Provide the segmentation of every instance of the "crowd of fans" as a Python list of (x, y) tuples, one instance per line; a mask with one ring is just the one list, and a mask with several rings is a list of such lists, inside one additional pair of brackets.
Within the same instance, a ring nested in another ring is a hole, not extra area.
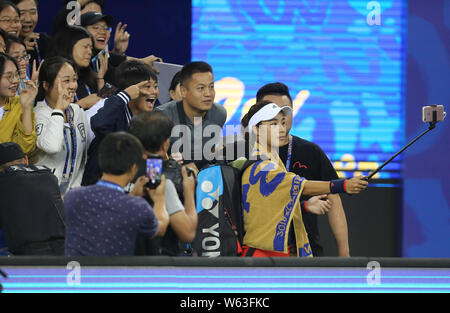
[[(213, 100), (215, 96), (213, 69), (205, 62), (189, 62), (173, 78), (169, 92), (172, 100), (164, 105), (157, 101), (159, 92), (157, 73), (152, 62), (163, 60), (152, 55), (144, 58), (126, 56), (130, 35), (121, 21), (116, 25), (112, 50), (108, 45), (115, 22), (112, 16), (103, 14), (103, 0), (78, 0), (81, 16), (71, 14), (69, 1), (64, 1), (62, 9), (55, 18), (51, 35), (34, 32), (38, 19), (38, 0), (0, 1), (0, 186), (1, 194), (0, 217), (0, 253), (16, 255), (192, 255), (187, 244), (194, 240), (198, 221), (195, 200), (195, 174), (209, 162), (203, 156), (197, 157), (194, 151), (202, 151), (212, 136), (204, 135), (208, 126), (224, 127), (227, 111)], [(258, 102), (243, 119), (245, 126), (258, 119), (254, 127), (277, 124), (287, 139), (289, 131), (284, 120), (292, 113), (277, 101)], [(163, 176), (157, 189), (147, 188), (148, 178), (145, 174), (145, 159), (155, 155), (166, 161), (173, 160), (181, 166), (182, 180), (181, 188)], [(303, 187), (305, 194), (316, 195), (337, 192), (355, 193), (364, 189), (366, 184), (360, 179), (351, 179), (333, 189), (329, 184), (309, 182)], [(189, 151), (171, 149), (179, 138), (172, 133), (175, 125), (184, 125), (191, 134)], [(322, 196), (306, 200), (309, 213), (324, 214), (330, 209), (331, 203)], [(251, 238), (255, 226), (244, 216)], [(265, 147), (268, 143), (256, 136), (257, 147)], [(199, 120), (201, 125), (201, 140), (195, 140)], [(332, 174), (316, 180), (330, 180), (336, 178), (330, 165)], [(275, 103), (284, 109), (270, 111), (269, 106)], [(309, 241), (303, 227), (303, 241)], [(288, 164), (284, 170), (291, 170)]]

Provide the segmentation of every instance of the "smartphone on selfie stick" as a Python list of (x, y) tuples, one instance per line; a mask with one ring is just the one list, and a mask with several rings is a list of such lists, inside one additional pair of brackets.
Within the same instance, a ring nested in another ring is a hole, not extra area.
[(377, 173), (395, 158), (410, 146), (431, 130), (435, 128), (437, 122), (440, 122), (444, 120), (447, 112), (444, 112), (444, 105), (431, 105), (429, 106), (424, 106), (422, 109), (422, 121), (425, 123), (429, 123), (428, 129), (414, 139), (388, 160), (381, 165), (365, 179), (368, 181)]

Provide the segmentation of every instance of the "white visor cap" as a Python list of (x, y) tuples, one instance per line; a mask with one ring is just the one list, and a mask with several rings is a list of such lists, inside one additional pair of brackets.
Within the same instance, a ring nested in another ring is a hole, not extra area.
[(274, 103), (269, 103), (252, 116), (249, 122), (249, 123), (248, 127), (251, 128), (261, 122), (270, 120), (274, 118), (282, 111), (287, 115), (292, 113), (292, 108), (288, 106), (280, 107)]

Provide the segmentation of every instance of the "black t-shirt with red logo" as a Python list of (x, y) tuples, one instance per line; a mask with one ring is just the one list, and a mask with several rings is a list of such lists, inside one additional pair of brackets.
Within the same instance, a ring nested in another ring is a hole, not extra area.
[[(295, 136), (292, 136), (292, 151), (290, 169), (287, 170), (307, 179), (309, 180), (330, 181), (328, 180), (338, 179), (338, 176), (327, 156), (320, 147), (316, 144)], [(305, 227), (308, 234), (309, 240), (314, 256), (323, 256), (323, 247), (321, 246), (319, 241), (320, 237), (318, 227), (317, 215), (302, 211), (302, 214)], [(286, 165), (288, 150), (288, 144), (279, 148), (279, 155), (284, 164)], [(310, 198), (306, 196), (302, 196), (300, 200), (305, 201)], [(294, 229), (291, 226), (291, 231)]]

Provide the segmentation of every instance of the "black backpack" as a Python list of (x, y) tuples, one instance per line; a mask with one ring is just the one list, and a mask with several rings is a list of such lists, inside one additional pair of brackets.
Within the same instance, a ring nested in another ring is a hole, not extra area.
[(216, 257), (223, 256), (238, 256), (241, 251), (244, 231), (243, 228), (241, 184), (242, 172), (256, 161), (245, 161), (242, 169), (238, 169), (228, 164), (220, 164), (212, 165), (203, 169), (198, 173), (196, 193), (196, 205), (198, 216), (198, 222), (196, 234), (192, 247), (198, 256)]

